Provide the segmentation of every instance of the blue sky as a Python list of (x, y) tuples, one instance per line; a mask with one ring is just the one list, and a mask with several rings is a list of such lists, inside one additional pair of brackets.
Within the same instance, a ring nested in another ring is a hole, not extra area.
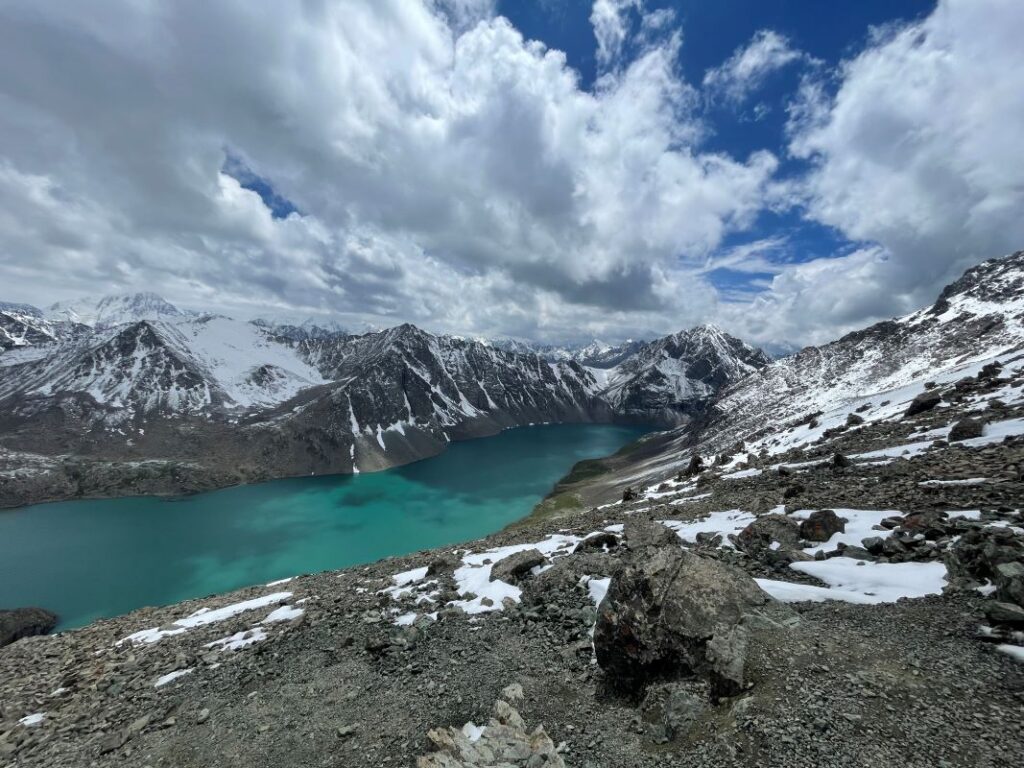
[(731, 0), (676, 2), (657, 0), (281, 0), (269, 7), (242, 0), (181, 0), (175, 4), (9, 0), (0, 11), (0, 299), (42, 305), (92, 294), (155, 289), (175, 304), (247, 318), (330, 319), (353, 328), (413, 322), (432, 331), (556, 341), (653, 337), (707, 321), (773, 349), (826, 341), (867, 324), (923, 307), (967, 267), (1024, 245), (1024, 9), (1019, 0)]
[[(728, 0), (676, 2), (648, 2), (645, 9), (671, 8), (684, 37), (677, 63), (687, 82), (700, 83), (707, 71), (720, 65), (761, 30), (771, 29), (786, 37), (792, 46), (831, 67), (857, 54), (867, 44), (872, 28), (924, 18), (935, 9), (935, 0), (858, 0), (854, 2), (830, 2), (818, 0)], [(741, 158), (765, 148), (781, 159), (779, 176), (794, 176), (806, 171), (807, 162), (787, 156), (786, 107), (796, 92), (804, 67), (788, 65), (769, 75), (753, 94), (737, 105), (719, 101), (709, 103), (704, 114), (709, 132), (703, 145), (706, 149)], [(497, 7), (524, 35), (564, 52), (586, 88), (593, 88), (598, 72), (594, 34), (589, 22), (592, 6), (590, 0), (502, 0)], [(796, 209), (784, 212), (763, 211), (754, 227), (729, 235), (722, 244), (723, 249), (767, 238), (786, 237), (789, 245), (776, 258), (797, 262), (843, 255), (855, 247), (841, 232), (807, 219)], [(755, 292), (771, 275), (765, 272), (743, 273), (722, 269), (709, 274), (713, 283), (723, 290)]]

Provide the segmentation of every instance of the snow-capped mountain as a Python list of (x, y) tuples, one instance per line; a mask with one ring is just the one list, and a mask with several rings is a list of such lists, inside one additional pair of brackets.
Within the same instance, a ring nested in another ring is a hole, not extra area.
[(23, 304), (0, 302), (0, 351), (52, 343), (58, 339), (60, 331), (54, 324), (47, 320), (39, 309), (27, 304)]
[(614, 367), (645, 346), (647, 342), (639, 340), (628, 340), (619, 344), (610, 344), (597, 340), (579, 344), (554, 345), (509, 338), (482, 340), (486, 344), (505, 351), (523, 354), (535, 354), (551, 362), (567, 361), (571, 360), (587, 367), (604, 369)]
[(215, 470), (237, 479), (317, 472), (353, 472), (379, 469), (436, 454), (451, 440), (486, 435), (517, 425), (553, 422), (643, 420), (670, 427), (701, 411), (705, 400), (760, 362), (761, 354), (713, 329), (695, 329), (649, 343), (589, 344), (569, 352), (535, 351), (428, 333), (410, 324), (359, 335), (312, 323), (242, 322), (218, 315), (182, 311), (152, 294), (132, 294), (55, 305), (49, 312), (7, 305), (0, 316), (8, 340), (0, 360), (0, 447), (46, 456), (57, 453), (114, 460), (170, 460), (190, 462), (182, 477)]
[(311, 339), (325, 338), (338, 335), (350, 335), (349, 329), (336, 320), (328, 318), (321, 318), (307, 317), (303, 318), (291, 317), (284, 317), (274, 319), (260, 318), (250, 321), (255, 325), (267, 331), (276, 336), (296, 342)]
[(46, 317), (55, 322), (65, 321), (97, 328), (105, 328), (141, 320), (177, 319), (191, 314), (176, 307), (151, 291), (135, 293), (117, 294), (100, 297), (90, 297), (52, 304), (46, 311)]
[[(694, 453), (709, 461), (724, 451), (739, 461), (749, 454), (772, 456), (816, 446), (863, 423), (900, 422), (916, 397), (930, 397), (927, 407), (946, 408), (958, 401), (957, 384), (985, 376), (997, 378), (1001, 365), (1019, 365), (1024, 353), (1024, 251), (988, 261), (968, 270), (960, 279), (945, 288), (933, 306), (890, 320), (881, 322), (819, 347), (810, 347), (764, 366), (725, 389), (701, 418), (659, 437), (660, 449), (650, 451), (639, 465), (619, 467), (623, 477), (663, 480), (684, 468)], [(992, 393), (996, 403), (1021, 402), (1022, 392), (1008, 385)], [(988, 400), (977, 403), (978, 410), (992, 407)]]
[(771, 361), (766, 354), (712, 325), (703, 325), (644, 344), (618, 365), (606, 371), (594, 371), (604, 376), (602, 395), (617, 412), (637, 419), (668, 423), (681, 423), (702, 412), (721, 390), (765, 366)]

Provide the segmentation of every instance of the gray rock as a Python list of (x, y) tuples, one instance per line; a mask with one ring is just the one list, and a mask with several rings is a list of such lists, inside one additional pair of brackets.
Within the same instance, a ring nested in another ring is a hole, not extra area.
[(954, 442), (983, 436), (983, 424), (978, 420), (966, 417), (954, 423), (949, 434), (949, 441)]
[(490, 579), (503, 581), (514, 584), (529, 575), (532, 568), (546, 563), (547, 559), (542, 553), (535, 549), (530, 549), (521, 552), (517, 552), (501, 560), (492, 567)]
[(735, 538), (736, 547), (753, 557), (766, 550), (770, 550), (772, 543), (778, 543), (781, 549), (790, 550), (799, 549), (801, 534), (801, 526), (793, 519), (784, 515), (770, 514), (758, 518), (741, 531)]
[(673, 545), (679, 545), (679, 540), (676, 534), (660, 523), (644, 518), (634, 518), (627, 520), (624, 526), (624, 537), (627, 548), (631, 551), (635, 552), (647, 549)]
[(845, 520), (836, 515), (834, 511), (827, 509), (813, 511), (806, 520), (802, 521), (799, 527), (799, 535), (806, 540), (820, 542), (828, 541), (836, 533), (845, 532)]
[(904, 415), (906, 417), (911, 417), (933, 409), (938, 406), (941, 401), (941, 395), (937, 392), (933, 390), (924, 392), (915, 397), (908, 407)]
[(706, 645), (705, 653), (710, 669), (709, 678), (714, 699), (733, 696), (741, 692), (745, 686), (744, 668), (746, 661), (749, 632), (742, 624), (730, 627), (718, 629)]
[(42, 608), (29, 607), (10, 610), (0, 610), (0, 648), (19, 639), (26, 637), (47, 634), (57, 625), (58, 617), (53, 613)]
[[(712, 559), (704, 558), (676, 547), (664, 547), (650, 552), (613, 576), (606, 598), (601, 604), (594, 634), (594, 647), (597, 660), (613, 686), (626, 691), (638, 691), (651, 679), (678, 672), (711, 675), (713, 666), (706, 653), (706, 643), (717, 634), (726, 634), (746, 616), (763, 608), (771, 599), (753, 580), (738, 570)], [(727, 641), (723, 640), (720, 664), (727, 669)]]
[(1013, 603), (1020, 606), (1024, 606), (1024, 564), (1018, 561), (997, 564), (994, 569), (995, 581), (998, 589), (997, 594), (1000, 600)]
[(1016, 627), (1024, 626), (1024, 607), (1012, 603), (997, 601), (987, 606), (986, 610), (986, 614), (992, 622), (1000, 624), (1005, 624)]

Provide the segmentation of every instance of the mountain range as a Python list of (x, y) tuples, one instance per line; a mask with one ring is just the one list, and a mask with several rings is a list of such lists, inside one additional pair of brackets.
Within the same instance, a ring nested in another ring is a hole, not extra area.
[(4, 343), (0, 361), (0, 451), (0, 502), (13, 503), (35, 498), (120, 493), (120, 489), (189, 490), (284, 475), (372, 471), (435, 455), (450, 441), (488, 435), (513, 426), (554, 422), (642, 422), (664, 427), (682, 424), (704, 411), (720, 389), (768, 362), (768, 356), (712, 326), (701, 326), (651, 342), (631, 342), (617, 347), (597, 344), (562, 354), (429, 333), (410, 324), (359, 335), (318, 323), (241, 322), (221, 315), (181, 310), (154, 294), (144, 292), (55, 304), (45, 311), (25, 305), (2, 304), (0, 319)]
[(435, 455), (450, 441), (488, 435), (522, 424), (586, 421), (646, 423), (663, 430), (630, 455), (643, 463), (622, 465), (605, 477), (601, 494), (624, 477), (654, 478), (678, 470), (679, 462), (695, 453), (709, 457), (740, 446), (749, 453), (783, 453), (853, 419), (884, 420), (897, 414), (934, 379), (954, 375), (975, 363), (1018, 352), (1024, 344), (1024, 254), (983, 262), (945, 289), (934, 305), (778, 360), (711, 325), (704, 325), (651, 341), (577, 348), (529, 347), (509, 340), (483, 341), (430, 333), (408, 324), (360, 335), (322, 326), (237, 321), (221, 315), (180, 310), (154, 294), (134, 294), (57, 304), (45, 311), (23, 304), (0, 304), (0, 503), (9, 505), (50, 498), (146, 492), (181, 492), (288, 475), (374, 471)]

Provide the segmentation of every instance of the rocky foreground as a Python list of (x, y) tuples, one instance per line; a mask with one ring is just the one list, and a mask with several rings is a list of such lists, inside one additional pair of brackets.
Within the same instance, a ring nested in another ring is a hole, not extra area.
[(809, 431), (810, 439), (789, 450), (746, 454), (740, 445), (715, 457), (680, 453), (675, 472), (653, 483), (618, 489), (619, 500), (567, 518), (541, 517), (481, 542), (295, 579), (165, 608), (145, 609), (62, 635), (23, 638), (0, 650), (0, 766), (411, 766), (449, 768), (468, 766), (1021, 766), (1024, 760), (1024, 385), (1020, 360), (1007, 360), (950, 383), (923, 388), (893, 417), (865, 421), (853, 407), (841, 427), (812, 433), (817, 416), (785, 429)]

